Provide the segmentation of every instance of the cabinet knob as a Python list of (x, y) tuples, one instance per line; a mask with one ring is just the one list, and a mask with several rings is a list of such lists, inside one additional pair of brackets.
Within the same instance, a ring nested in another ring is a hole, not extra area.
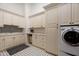
[(73, 24), (71, 22), (68, 24)]
[(74, 22), (70, 22), (69, 24), (74, 24)]

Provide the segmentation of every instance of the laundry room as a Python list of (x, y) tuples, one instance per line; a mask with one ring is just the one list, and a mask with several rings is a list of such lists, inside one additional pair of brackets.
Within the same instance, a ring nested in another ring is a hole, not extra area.
[(0, 3), (0, 56), (79, 56), (79, 3)]

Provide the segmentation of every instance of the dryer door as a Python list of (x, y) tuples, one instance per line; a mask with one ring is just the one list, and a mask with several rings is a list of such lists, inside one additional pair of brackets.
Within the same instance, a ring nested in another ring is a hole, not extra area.
[(63, 33), (63, 40), (68, 44), (74, 46), (79, 46), (79, 31), (75, 29), (68, 29), (67, 31)]

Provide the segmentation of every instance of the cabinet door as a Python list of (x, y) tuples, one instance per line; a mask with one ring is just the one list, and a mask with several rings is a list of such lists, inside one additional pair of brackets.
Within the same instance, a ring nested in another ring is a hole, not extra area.
[(6, 36), (5, 39), (5, 48), (9, 48), (14, 46), (14, 41), (12, 36)]
[(23, 28), (25, 28), (25, 22), (26, 24), (24, 17), (19, 17), (19, 21), (17, 22), (19, 22), (19, 26)]
[(0, 10), (0, 27), (3, 27), (3, 12), (4, 11)]
[(12, 15), (12, 25), (17, 25), (17, 16), (13, 14)]
[(30, 19), (31, 23), (31, 27), (45, 27), (45, 15), (46, 14), (42, 13), (31, 17)]
[(36, 19), (36, 23), (37, 27), (45, 27), (45, 13), (43, 13), (45, 12), (41, 13), (38, 15), (37, 15), (35, 19)]
[(57, 8), (52, 8), (52, 9), (47, 11), (46, 14), (46, 21), (47, 25), (52, 24), (58, 24), (58, 8), (56, 7)]
[(54, 54), (58, 54), (58, 34), (57, 30), (58, 32), (57, 28), (49, 28), (45, 29), (47, 30), (47, 42), (46, 47), (47, 45), (46, 49), (47, 51), (53, 53)]
[(37, 38), (38, 42), (37, 40), (38, 44), (37, 43), (38, 47), (45, 49), (46, 45), (44, 44), (46, 44), (45, 40), (45, 36), (41, 34), (40, 36), (39, 34)]
[(34, 24), (33, 21), (34, 23), (33, 17), (30, 17), (30, 27), (33, 27), (34, 25)]
[(20, 44), (24, 44), (25, 42), (25, 36), (23, 35), (19, 35), (19, 42)]
[(33, 45), (37, 45), (37, 35), (35, 34), (33, 34), (32, 39), (32, 43)]
[(40, 47), (38, 48), (44, 48), (42, 47), (43, 45), (42, 35), (38, 34), (37, 33), (37, 37), (36, 42), (37, 42), (36, 46)]
[(4, 49), (5, 49), (5, 45), (3, 44), (5, 44), (5, 40), (4, 37), (0, 37), (0, 51)]
[(4, 24), (11, 25), (12, 25), (12, 14), (9, 13), (4, 11)]
[(72, 22), (74, 22), (74, 24), (79, 24), (79, 3), (72, 3)]
[(21, 35), (16, 35), (14, 40), (15, 46), (21, 44), (25, 43), (24, 37)]
[(19, 41), (20, 43), (19, 39), (22, 39), (18, 37), (20, 36), (16, 35), (14, 40), (15, 46), (20, 44)]
[(42, 48), (45, 49), (46, 49), (46, 43), (47, 45), (46, 39), (47, 41), (46, 35), (42, 35), (42, 41), (41, 39), (42, 44)]
[(37, 16), (35, 16), (31, 18), (31, 27), (40, 27), (40, 24), (41, 20), (39, 20)]
[(60, 6), (59, 5), (58, 11), (58, 15), (59, 23), (62, 25), (69, 25), (71, 21), (71, 13), (72, 15), (71, 11), (72, 13), (71, 8), (71, 4), (64, 4)]
[(46, 25), (46, 21), (45, 14), (44, 12), (41, 16), (41, 20), (40, 18), (41, 22), (40, 25), (42, 26), (40, 27), (45, 27)]

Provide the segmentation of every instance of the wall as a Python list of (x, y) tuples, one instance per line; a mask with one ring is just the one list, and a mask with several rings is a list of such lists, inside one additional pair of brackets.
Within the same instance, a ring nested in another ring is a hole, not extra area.
[(29, 33), (30, 23), (29, 17), (30, 13), (30, 4), (26, 3), (28, 4), (25, 4), (25, 12), (26, 24), (26, 33)]
[(18, 14), (24, 16), (25, 6), (23, 3), (0, 3), (0, 8), (1, 8), (8, 11)]
[[(30, 11), (30, 4), (26, 3), (28, 4), (25, 4), (25, 20), (26, 24), (25, 33), (30, 33), (29, 32), (31, 31), (29, 31), (30, 25), (29, 15)], [(28, 41), (27, 34), (26, 35), (26, 44), (28, 44)]]

